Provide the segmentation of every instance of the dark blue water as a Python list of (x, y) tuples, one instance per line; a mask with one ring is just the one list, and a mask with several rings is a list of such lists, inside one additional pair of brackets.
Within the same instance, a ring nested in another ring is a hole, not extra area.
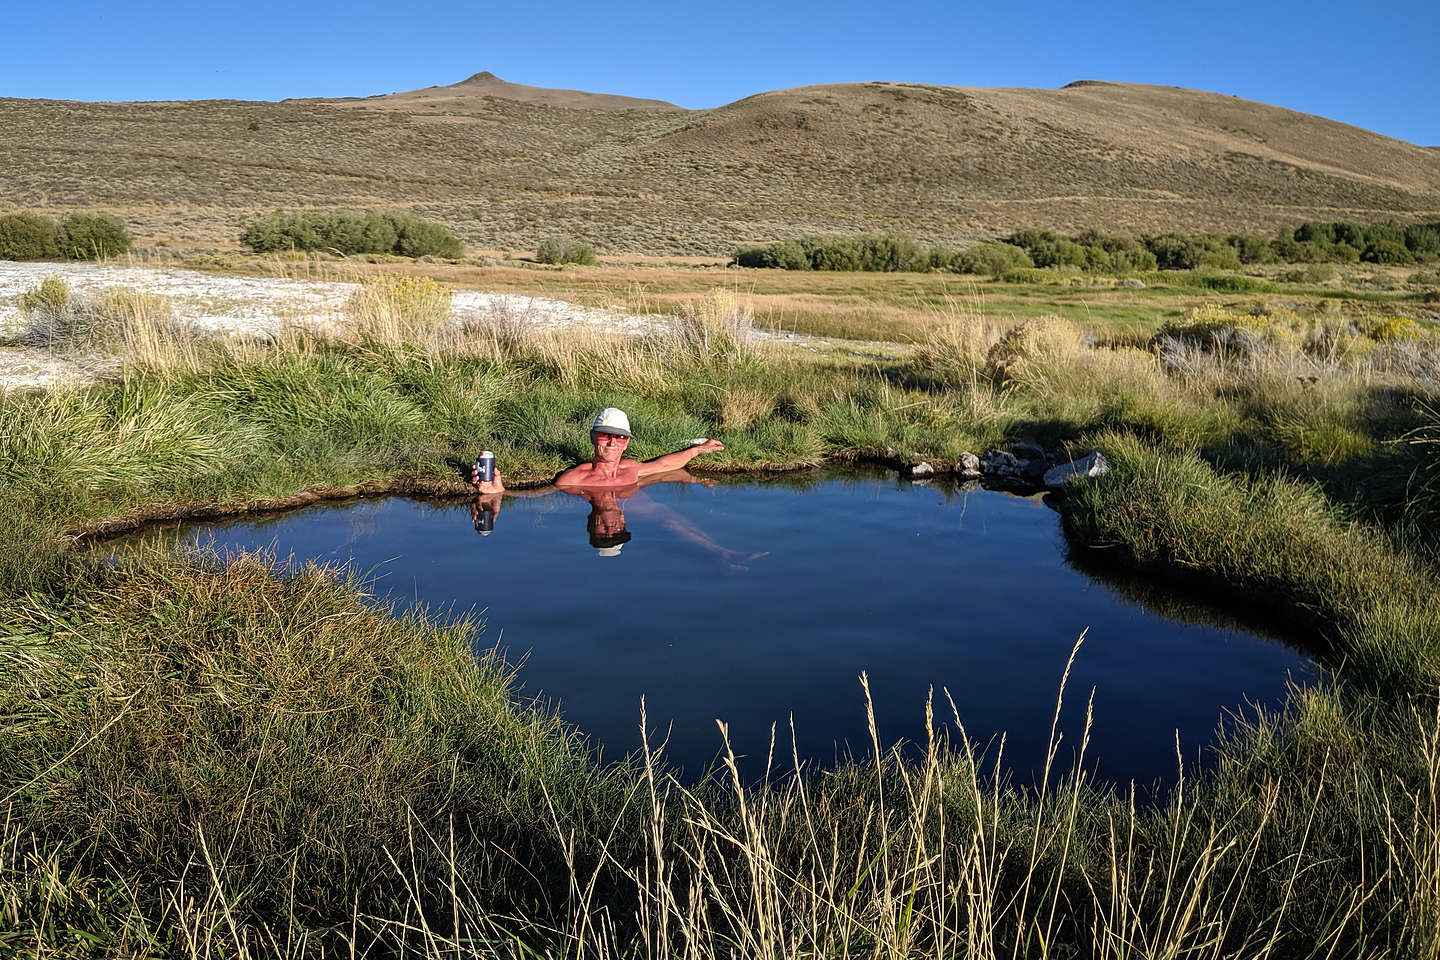
[(191, 526), (184, 537), (225, 550), (271, 547), (302, 560), (349, 561), (403, 603), (485, 614), (484, 645), (498, 645), (520, 668), (521, 697), (546, 697), (613, 758), (637, 748), (642, 695), (655, 741), (691, 774), (706, 768), (721, 746), (716, 719), (728, 722), (732, 745), (759, 771), (775, 724), (784, 768), (790, 768), (791, 717), (801, 759), (822, 765), (869, 749), (861, 671), (867, 674), (883, 741), (925, 740), (924, 707), (933, 689), (936, 715), (957, 738), (951, 699), (970, 738), (984, 744), (992, 763), (1004, 732), (1005, 763), (1023, 780), (1042, 765), (1060, 679), (1076, 638), (1086, 633), (1066, 688), (1061, 763), (1069, 768), (1093, 688), (1094, 719), (1086, 765), (1108, 780), (1148, 783), (1177, 775), (1177, 737), (1188, 768), (1204, 753), (1225, 713), (1283, 700), (1288, 675), (1301, 682), (1310, 672), (1304, 657), (1280, 642), (1230, 626), (1193, 622), (1200, 614), (1153, 593), (1174, 620), (1070, 565), (1057, 514), (1038, 499), (901, 482), (880, 473), (827, 472), (799, 478), (656, 484), (611, 504), (560, 492), (507, 498), (494, 518), (463, 503), (440, 504), (400, 499), (354, 501), (242, 522)]

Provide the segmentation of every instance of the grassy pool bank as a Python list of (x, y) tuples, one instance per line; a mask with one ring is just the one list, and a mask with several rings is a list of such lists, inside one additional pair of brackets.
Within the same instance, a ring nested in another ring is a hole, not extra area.
[[(1324, 337), (1289, 320), (1194, 316), (1154, 351), (1091, 346), (1063, 321), (1009, 327), (959, 313), (896, 361), (752, 344), (739, 339), (567, 340), (504, 330), (418, 329), (148, 354), (117, 381), (70, 393), (9, 395), (0, 400), (0, 525), (6, 532), (0, 641), (0, 783), (7, 811), (0, 865), (0, 945), (32, 955), (289, 955), (412, 951), (428, 955), (945, 956), (1440, 956), (1440, 625), (1429, 471), (1436, 385), (1401, 360), (1433, 346), (1422, 337), (1399, 349), (1363, 330)], [(66, 530), (172, 503), (232, 502), (376, 480), (455, 486), (475, 449), (492, 448), (512, 479), (541, 479), (578, 454), (593, 409), (611, 403), (630, 411), (641, 458), (708, 434), (726, 441), (716, 469), (774, 469), (841, 457), (950, 462), (961, 452), (1025, 439), (1112, 457), (1112, 475), (1068, 494), (1065, 522), (1081, 541), (1123, 560), (1269, 597), (1312, 627), (1339, 680), (1294, 697), (1284, 717), (1250, 717), (1223, 746), (1214, 773), (1184, 777), (1164, 802), (1137, 809), (1125, 792), (1068, 778), (1043, 796), (994, 781), (961, 744), (934, 744), (924, 764), (886, 757), (820, 776), (684, 789), (645, 764), (595, 769), (561, 721), (511, 706), (503, 666), (472, 658), (473, 627), (386, 616), (354, 585), (316, 571), (282, 581), (258, 560), (213, 570), (169, 556), (107, 563), (67, 549)]]

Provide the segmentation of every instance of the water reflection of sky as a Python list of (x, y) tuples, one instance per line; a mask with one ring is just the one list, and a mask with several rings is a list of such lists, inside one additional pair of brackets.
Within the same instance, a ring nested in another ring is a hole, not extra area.
[(737, 752), (763, 756), (776, 723), (788, 758), (791, 716), (801, 757), (828, 764), (847, 749), (863, 753), (869, 741), (859, 673), (867, 672), (883, 739), (924, 740), (924, 699), (934, 689), (937, 717), (952, 719), (951, 699), (970, 738), (995, 744), (1004, 730), (1006, 757), (1021, 774), (1041, 764), (1061, 674), (1077, 636), (1086, 633), (1065, 694), (1063, 758), (1078, 741), (1092, 688), (1095, 714), (1089, 758), (1106, 778), (1147, 781), (1175, 776), (1177, 731), (1188, 764), (1212, 738), (1223, 712), (1282, 700), (1288, 675), (1307, 676), (1304, 658), (1282, 644), (1227, 627), (1167, 619), (1068, 565), (1057, 515), (1036, 499), (902, 482), (881, 474), (827, 473), (804, 478), (746, 479), (709, 488), (690, 484), (652, 485), (619, 505), (632, 539), (607, 557), (590, 544), (586, 521), (598, 507), (568, 494), (506, 499), (488, 536), (477, 536), (470, 506), (387, 499), (318, 507), (248, 522), (196, 527), (188, 536), (226, 549), (270, 546), (298, 558), (351, 562), (403, 602), (456, 611), (484, 610), (484, 641), (523, 661), (521, 695), (547, 697), (614, 757), (637, 747), (641, 696), (658, 739), (668, 735), (668, 754), (692, 770), (704, 766), (720, 747), (715, 719), (726, 720)]

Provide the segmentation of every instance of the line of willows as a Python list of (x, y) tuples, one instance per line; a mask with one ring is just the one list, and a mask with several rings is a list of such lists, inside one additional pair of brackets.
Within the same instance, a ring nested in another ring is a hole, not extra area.
[(743, 267), (828, 271), (941, 271), (1030, 280), (1027, 270), (1057, 268), (1102, 273), (1129, 273), (1162, 270), (1239, 270), (1251, 265), (1291, 263), (1341, 263), (1408, 264), (1440, 260), (1440, 223), (1362, 225), (1348, 222), (1307, 222), (1294, 229), (1283, 228), (1273, 237), (1248, 234), (1164, 234), (1133, 236), (1106, 235), (1092, 229), (1069, 237), (1041, 229), (1025, 229), (999, 240), (979, 243), (961, 251), (938, 245), (928, 248), (899, 234), (865, 234), (853, 236), (811, 236), (737, 250), (732, 262)]
[(302, 250), (326, 250), (343, 255), (366, 254), (384, 254), (418, 258), (427, 256), (456, 259), (464, 254), (462, 242), (443, 224), (398, 211), (330, 211), (274, 212), (253, 218), (245, 226), (240, 241), (256, 253)]
[(133, 248), (133, 240), (126, 226), (116, 217), (106, 214), (72, 213), (60, 221), (30, 213), (15, 213), (0, 216), (0, 260), (28, 261), (61, 259), (78, 260), (94, 260), (130, 252)]

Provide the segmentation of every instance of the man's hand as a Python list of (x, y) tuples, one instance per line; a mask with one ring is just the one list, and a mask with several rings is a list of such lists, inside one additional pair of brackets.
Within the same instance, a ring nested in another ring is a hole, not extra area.
[(724, 445), (719, 440), (707, 439), (702, 442), (684, 448), (640, 463), (638, 475), (641, 479), (658, 474), (667, 473), (683, 468), (699, 455), (724, 450)]
[(504, 492), (503, 477), (501, 472), (497, 468), (493, 472), (493, 479), (488, 482), (481, 482), (478, 469), (472, 465), (471, 474), (471, 481), (481, 495), (500, 494)]

